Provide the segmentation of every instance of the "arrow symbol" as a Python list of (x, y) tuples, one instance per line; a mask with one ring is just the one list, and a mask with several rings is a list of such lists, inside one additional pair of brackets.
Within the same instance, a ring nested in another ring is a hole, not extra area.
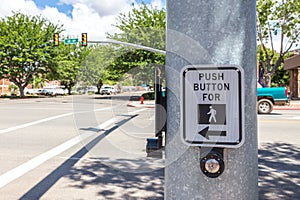
[(209, 136), (226, 136), (226, 131), (214, 131), (210, 130), (209, 132), (209, 126), (207, 126), (200, 131), (197, 133), (204, 137), (208, 140), (210, 139)]

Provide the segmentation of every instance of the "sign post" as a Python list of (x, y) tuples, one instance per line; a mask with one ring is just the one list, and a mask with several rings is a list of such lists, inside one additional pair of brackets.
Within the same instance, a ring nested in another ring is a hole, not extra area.
[(77, 39), (79, 38), (72, 38), (70, 39), (64, 39), (64, 44), (77, 44), (79, 40)]
[(258, 199), (257, 133), (256, 86), (256, 0), (250, 0), (191, 0), (185, 3), (179, 0), (167, 0), (167, 27), (166, 60), (167, 111), (165, 175), (165, 199), (195, 199), (199, 200), (232, 199)]

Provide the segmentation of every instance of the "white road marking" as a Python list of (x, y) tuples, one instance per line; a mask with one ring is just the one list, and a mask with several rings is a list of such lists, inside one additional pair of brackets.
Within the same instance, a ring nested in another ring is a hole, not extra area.
[[(30, 171), (34, 169), (48, 160), (56, 156), (72, 147), (80, 142), (94, 134), (90, 132), (87, 132), (71, 139), (64, 143), (50, 150), (35, 157), (28, 161), (9, 171), (1, 175), (0, 176), (0, 188), (1, 188), (18, 178)], [(0, 133), (4, 133), (33, 125), (44, 122), (63, 117), (68, 116), (74, 114), (72, 113), (66, 113), (66, 114), (55, 116), (29, 123), (10, 128), (2, 130), (1, 131)], [(116, 122), (117, 118), (115, 117), (111, 119), (110, 119), (103, 123), (98, 126), (102, 128), (103, 129), (109, 126), (115, 122)], [(133, 112), (127, 113), (128, 115), (132, 115), (143, 111), (147, 109), (140, 109)]]
[[(111, 120), (108, 120), (100, 125), (99, 125), (96, 127), (100, 129), (104, 129), (106, 128), (112, 124), (118, 121), (122, 118), (125, 117), (121, 115), (110, 119)], [(149, 108), (144, 108), (142, 109), (136, 110), (132, 112), (127, 113), (127, 115), (134, 115), (138, 113), (148, 109)]]
[(28, 172), (37, 167), (51, 158), (57, 155), (70, 148), (81, 141), (81, 140), (86, 138), (91, 135), (93, 134), (91, 133), (86, 133), (88, 134), (78, 136), (44, 153), (39, 155), (32, 159), (7, 172), (1, 175), (0, 178), (0, 188), (4, 187), (4, 186)]
[[(70, 113), (68, 113), (54, 116), (39, 120), (32, 122), (27, 123), (12, 127), (0, 130), (0, 135), (5, 133), (13, 131), (24, 128), (35, 125), (49, 121), (54, 120), (60, 118), (66, 117), (75, 114), (72, 112)], [(98, 109), (93, 110), (96, 111), (101, 111), (111, 109), (113, 108), (111, 107), (108, 108)], [(93, 111), (81, 111), (83, 112), (79, 112), (77, 113), (91, 112)]]
[(43, 119), (32, 122), (27, 123), (20, 125), (12, 127), (5, 129), (0, 130), (0, 134), (1, 134), (13, 131), (24, 128), (38, 124), (49, 121), (60, 118), (68, 116), (73, 115), (73, 113), (67, 113), (65, 114), (59, 115)]

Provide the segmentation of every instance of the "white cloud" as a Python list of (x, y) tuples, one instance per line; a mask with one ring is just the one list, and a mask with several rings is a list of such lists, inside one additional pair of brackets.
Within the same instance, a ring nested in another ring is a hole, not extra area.
[(135, 0), (100, 0), (102, 1), (96, 0), (62, 0), (59, 2), (67, 4), (72, 5), (80, 4), (85, 5), (91, 10), (93, 10), (98, 13), (101, 17), (111, 15), (117, 15), (117, 14), (130, 8), (131, 3), (135, 2), (133, 1)]
[(88, 35), (88, 40), (105, 40), (106, 34), (106, 32), (116, 32), (117, 30), (111, 25), (116, 23), (115, 22), (116, 17), (117, 16), (113, 15), (102, 17), (100, 17), (95, 11), (90, 9), (88, 6), (78, 3), (73, 5), (74, 8), (71, 14), (73, 19), (69, 18), (65, 20), (67, 21), (62, 21), (66, 30), (66, 34), (69, 35), (76, 37), (80, 37), (81, 32), (82, 33), (87, 33)]
[(26, 14), (30, 15), (34, 15), (39, 13), (39, 10), (33, 1), (29, 0), (30, 1), (20, 0), (1, 0), (0, 12), (0, 16), (1, 18), (3, 17), (12, 15), (12, 11), (21, 11)]
[(151, 3), (154, 8), (156, 8), (160, 9), (165, 8), (165, 4), (163, 3), (166, 1), (158, 0), (153, 0), (152, 3)]
[[(60, 0), (60, 3), (63, 4), (71, 5), (73, 8), (72, 12), (67, 14), (61, 12), (56, 8), (47, 6), (42, 9), (36, 6), (33, 0), (1, 0), (0, 14), (0, 18), (12, 15), (12, 11), (19, 11), (25, 14), (30, 15), (40, 15), (48, 19), (53, 23), (61, 25), (62, 24), (65, 31), (63, 34), (66, 36), (77, 37), (79, 38), (83, 32), (88, 34), (88, 40), (105, 40), (106, 36), (106, 32), (113, 33), (119, 31), (112, 25), (116, 23), (116, 19), (119, 14), (130, 11), (132, 9), (131, 5), (134, 0)], [(152, 3), (153, 7), (162, 8), (164, 5), (164, 0), (153, 0)]]
[[(0, 14), (0, 18), (12, 15), (12, 11), (18, 12), (19, 11), (25, 14), (30, 15), (40, 15), (46, 18), (52, 22), (56, 24), (63, 24), (63, 28), (65, 29), (64, 35), (69, 36), (76, 37), (80, 37), (82, 32), (88, 33), (88, 40), (105, 40), (106, 32), (117, 32), (116, 28), (111, 25), (116, 23), (116, 18), (120, 12), (125, 12), (130, 10), (130, 3), (126, 0), (103, 0), (107, 2), (91, 0), (63, 0), (60, 2), (71, 4), (73, 8), (71, 15), (71, 17), (63, 13), (59, 12), (57, 8), (47, 6), (43, 9), (38, 8), (35, 3), (31, 0), (1, 0)], [(103, 4), (105, 6), (100, 6)]]

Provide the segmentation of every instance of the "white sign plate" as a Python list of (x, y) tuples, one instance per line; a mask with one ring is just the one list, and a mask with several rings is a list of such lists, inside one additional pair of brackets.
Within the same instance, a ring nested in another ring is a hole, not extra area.
[(244, 140), (244, 72), (241, 67), (234, 65), (197, 65), (195, 66), (186, 66), (181, 72), (181, 123), (181, 135), (183, 140), (187, 145), (209, 147), (217, 147), (238, 148), (243, 144)]

